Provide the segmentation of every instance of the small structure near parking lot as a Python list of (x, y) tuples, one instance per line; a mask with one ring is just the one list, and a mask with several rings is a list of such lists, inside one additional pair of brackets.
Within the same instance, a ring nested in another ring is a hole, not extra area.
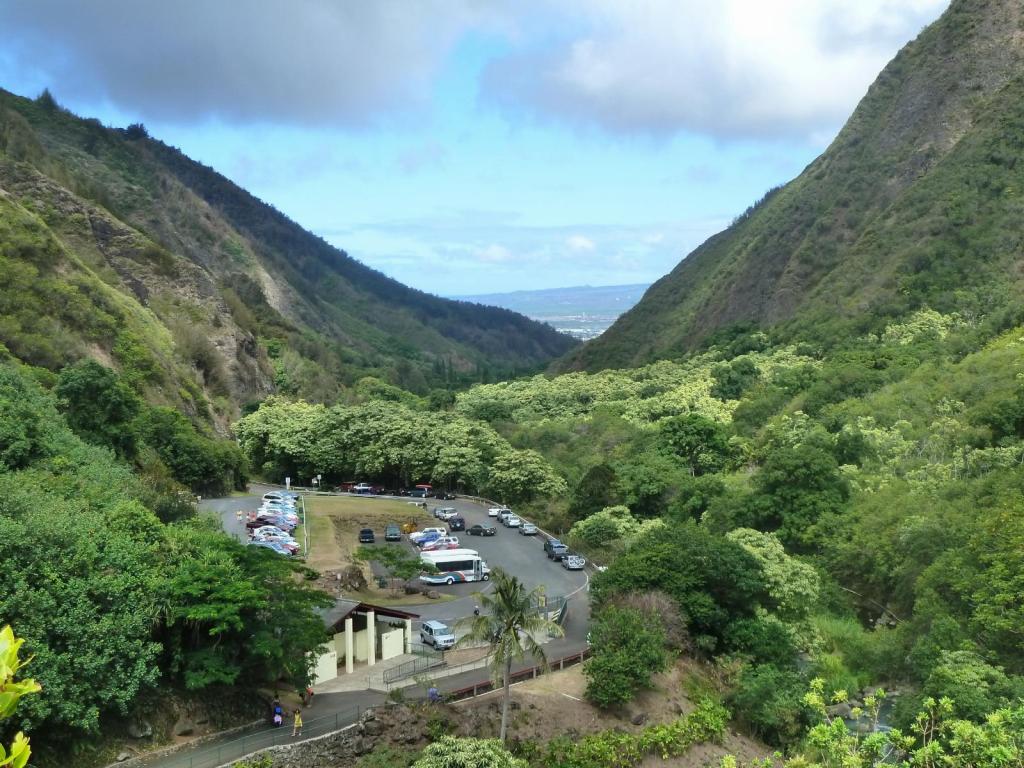
[(339, 598), (333, 607), (322, 613), (325, 626), (333, 639), (322, 646), (314, 667), (314, 686), (338, 677), (342, 663), (346, 674), (353, 673), (356, 662), (364, 662), (369, 666), (410, 652), (413, 639), (412, 620), (419, 618), (418, 614), (347, 599)]

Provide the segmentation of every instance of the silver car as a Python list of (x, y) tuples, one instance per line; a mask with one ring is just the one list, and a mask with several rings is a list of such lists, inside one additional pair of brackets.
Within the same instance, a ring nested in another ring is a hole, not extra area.
[(538, 533), (538, 529), (536, 525), (531, 523), (523, 523), (518, 532), (522, 535), (535, 535)]
[(567, 554), (562, 557), (561, 562), (564, 568), (568, 570), (581, 570), (585, 567), (586, 561), (582, 556), (571, 554)]

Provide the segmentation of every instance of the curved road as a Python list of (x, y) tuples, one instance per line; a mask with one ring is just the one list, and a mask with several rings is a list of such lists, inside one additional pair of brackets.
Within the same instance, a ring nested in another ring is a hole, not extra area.
[[(543, 551), (543, 536), (522, 536), (514, 529), (507, 529), (487, 517), (486, 506), (465, 498), (453, 501), (428, 502), (428, 506), (451, 506), (460, 510), (469, 525), (490, 520), (499, 531), (495, 537), (469, 537), (459, 532), (460, 541), (479, 551), (492, 567), (499, 566), (515, 574), (530, 588), (543, 584), (551, 597), (576, 593), (571, 599), (563, 628), (566, 634), (545, 644), (545, 652), (550, 661), (578, 653), (585, 648), (589, 621), (589, 605), (586, 572), (567, 572), (561, 565), (548, 560)], [(290, 727), (274, 729), (262, 724), (165, 755), (141, 756), (133, 765), (149, 768), (214, 768), (272, 745), (293, 743)], [(327, 734), (355, 722), (366, 708), (385, 704), (386, 696), (378, 691), (366, 691), (316, 694), (313, 707), (304, 711), (305, 726), (301, 740)], [(438, 588), (464, 595), (459, 599), (444, 603), (408, 604), (409, 611), (453, 623), (471, 613), (474, 601), (471, 593), (479, 591), (480, 584), (460, 584)], [(226, 532), (245, 540), (245, 525), (237, 520), (235, 511), (252, 509), (258, 502), (258, 496), (202, 500), (201, 509), (220, 514)], [(488, 680), (487, 670), (476, 669), (441, 679), (436, 683), (442, 692), (457, 690)], [(414, 687), (406, 689), (407, 699), (425, 698), (425, 691)], [(529, 668), (535, 663), (532, 659), (513, 665), (513, 671)], [(260, 495), (265, 489), (256, 485), (252, 490)], [(403, 540), (402, 546), (412, 546)]]

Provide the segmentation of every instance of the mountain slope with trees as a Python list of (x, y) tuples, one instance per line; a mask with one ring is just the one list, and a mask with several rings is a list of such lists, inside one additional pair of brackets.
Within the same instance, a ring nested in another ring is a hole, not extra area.
[(718, 331), (737, 326), (768, 328), (781, 338), (811, 338), (825, 342), (882, 329), (887, 323), (925, 307), (973, 316), (994, 315), (1020, 302), (1022, 290), (1021, 219), (1024, 164), (1018, 163), (1024, 144), (1023, 8), (1011, 0), (955, 0), (945, 14), (904, 48), (881, 73), (831, 146), (793, 181), (769, 193), (721, 233), (709, 239), (650, 289), (641, 302), (596, 340), (575, 351), (557, 365), (562, 370), (630, 366), (678, 356), (703, 344)]
[(363, 377), (373, 376), (416, 392), (537, 368), (571, 348), (576, 342), (548, 327), (507, 310), (442, 299), (403, 285), (359, 263), (213, 171), (149, 136), (141, 124), (117, 131), (63, 110), (48, 92), (31, 101), (0, 90), (0, 260), (11, 282), (0, 307), (0, 341), (16, 359), (53, 371), (87, 356), (138, 377), (151, 401), (173, 405), (193, 417), (223, 427), (245, 406), (277, 390), (332, 402)]

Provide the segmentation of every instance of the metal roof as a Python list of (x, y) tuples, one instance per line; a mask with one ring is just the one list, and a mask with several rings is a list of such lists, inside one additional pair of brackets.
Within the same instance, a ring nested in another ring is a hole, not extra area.
[(415, 619), (420, 618), (418, 614), (387, 607), (378, 606), (360, 601), (338, 598), (334, 606), (320, 613), (325, 626), (329, 628), (335, 627), (347, 617), (353, 613), (364, 613), (372, 611), (381, 616), (403, 619)]

